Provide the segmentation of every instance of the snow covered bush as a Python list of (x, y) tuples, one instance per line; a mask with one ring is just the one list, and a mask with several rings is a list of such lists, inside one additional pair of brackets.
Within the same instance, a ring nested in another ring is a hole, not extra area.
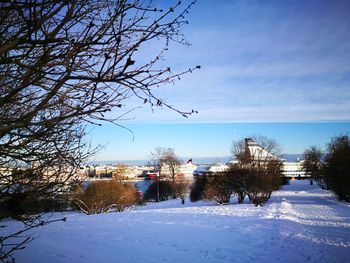
[(138, 203), (139, 200), (136, 189), (133, 185), (129, 184), (125, 184), (112, 180), (108, 180), (104, 181), (95, 181), (88, 185), (86, 189), (75, 195), (74, 203), (78, 210), (80, 210), (87, 214), (91, 214), (104, 213), (111, 211), (124, 211), (126, 207), (128, 207)]

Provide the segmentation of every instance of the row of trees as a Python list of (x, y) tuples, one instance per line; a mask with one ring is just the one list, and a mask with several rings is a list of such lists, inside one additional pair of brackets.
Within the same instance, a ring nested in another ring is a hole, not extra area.
[[(202, 176), (197, 176), (191, 187), (188, 181), (176, 178), (174, 173), (170, 180), (154, 181), (149, 187), (144, 195), (144, 200), (150, 200), (163, 201), (172, 198), (184, 198), (190, 188), (190, 197), (193, 202), (203, 199), (210, 200), (217, 204), (229, 204), (231, 196), (236, 195), (239, 203), (243, 203), (246, 196), (254, 205), (263, 205), (270, 197), (272, 192), (278, 189), (282, 182), (282, 160), (280, 157), (280, 149), (275, 141), (264, 137), (253, 138), (255, 139), (243, 139), (233, 143), (232, 152), (237, 161), (231, 164), (227, 171), (218, 173), (208, 173)], [(322, 188), (332, 190), (339, 200), (349, 201), (350, 189), (349, 174), (350, 168), (350, 142), (348, 136), (339, 136), (332, 139), (328, 146), (327, 154), (323, 153), (319, 148), (313, 146), (306, 150), (304, 154), (304, 168), (311, 176)], [(173, 149), (157, 148), (153, 156), (157, 156), (159, 164), (166, 165), (166, 160), (173, 158), (177, 159)]]
[[(231, 165), (228, 171), (217, 173), (209, 173), (203, 176), (196, 177), (190, 192), (191, 201), (197, 201), (201, 199), (211, 200), (217, 204), (228, 204), (232, 195), (237, 195), (238, 203), (242, 203), (247, 195), (252, 203), (256, 205), (262, 205), (270, 198), (272, 191), (277, 190), (281, 183), (281, 172), (282, 160), (279, 156), (280, 150), (276, 142), (265, 137), (258, 137), (254, 139), (243, 139), (233, 143), (232, 152), (237, 161)], [(153, 200), (158, 201), (168, 200), (170, 198), (179, 198), (184, 200), (185, 196), (190, 188), (190, 182), (176, 177), (177, 168), (180, 164), (180, 160), (176, 155), (174, 149), (158, 147), (151, 154), (153, 160), (153, 164), (159, 172), (159, 177), (147, 189), (143, 197), (145, 201)], [(106, 211), (119, 206), (124, 207), (136, 203), (131, 201), (135, 195), (130, 191), (126, 191), (131, 185), (124, 184), (121, 179), (123, 174), (124, 169), (122, 169), (116, 173), (117, 176), (110, 185), (108, 182), (94, 183), (78, 195), (76, 199), (76, 205), (83, 211), (87, 213), (93, 213)], [(163, 180), (159, 180), (165, 168), (170, 174), (170, 178)], [(103, 202), (104, 197), (107, 201)], [(110, 197), (114, 194), (114, 198)], [(123, 209), (118, 208), (119, 211)]]
[(262, 205), (270, 198), (272, 191), (277, 190), (281, 183), (281, 176), (282, 160), (279, 156), (279, 147), (275, 141), (264, 137), (260, 137), (253, 139), (245, 139), (233, 143), (232, 152), (238, 162), (231, 164), (228, 171), (215, 174), (208, 174), (202, 177), (197, 177), (191, 189), (190, 197), (193, 202), (202, 199), (207, 199), (219, 204), (228, 204), (232, 195), (236, 195), (238, 199), (238, 203), (243, 203), (245, 197), (247, 196), (252, 203), (256, 205)]
[(349, 136), (345, 135), (337, 136), (331, 139), (330, 143), (328, 144), (325, 153), (320, 147), (314, 146), (307, 149), (304, 153), (304, 168), (319, 185), (324, 189), (333, 191), (337, 198), (342, 201), (350, 202), (350, 141)]
[[(245, 197), (248, 196), (249, 200), (256, 205), (264, 204), (270, 197), (273, 190), (277, 190), (283, 181), (283, 177), (281, 176), (282, 160), (280, 157), (280, 148), (273, 140), (262, 137), (254, 138), (254, 141), (244, 140), (233, 143), (232, 152), (238, 162), (231, 165), (227, 172), (215, 174), (208, 174), (203, 177), (197, 177), (191, 188), (190, 199), (196, 201), (202, 199), (207, 199), (219, 204), (227, 204), (233, 194), (237, 196), (238, 203), (242, 203)], [(340, 135), (331, 139), (324, 152), (320, 147), (312, 146), (304, 152), (303, 169), (324, 189), (331, 190), (340, 201), (350, 202), (350, 140), (348, 135)]]
[[(183, 199), (190, 189), (190, 197), (193, 202), (203, 199), (210, 200), (217, 204), (229, 204), (231, 196), (236, 195), (239, 203), (243, 203), (246, 195), (254, 205), (263, 205), (270, 197), (272, 192), (278, 189), (281, 183), (281, 176), (282, 160), (279, 156), (279, 148), (275, 141), (264, 137), (259, 137), (254, 139), (245, 139), (233, 143), (232, 152), (238, 161), (230, 165), (229, 171), (217, 173), (209, 173), (203, 176), (197, 176), (191, 187), (188, 181), (173, 177), (169, 180), (154, 181), (144, 194), (144, 201), (152, 200), (163, 201), (172, 198), (179, 198)], [(348, 136), (339, 136), (332, 139), (328, 146), (328, 151), (325, 155), (319, 148), (312, 146), (304, 152), (304, 168), (323, 189), (330, 189), (335, 193), (339, 200), (349, 201), (350, 142)], [(104, 190), (99, 192), (95, 189), (98, 184), (93, 184), (81, 194), (78, 204), (82, 204), (85, 198), (90, 198), (90, 204), (98, 196), (102, 198), (103, 191), (110, 203), (106, 204), (94, 201), (96, 206), (100, 206), (100, 210), (93, 210), (87, 213), (102, 212), (111, 209), (110, 205), (124, 207), (135, 203), (135, 194), (130, 186), (119, 181), (118, 188), (115, 179), (109, 186), (107, 182), (101, 182), (99, 187)], [(173, 149), (157, 148), (158, 160), (164, 160), (170, 156), (175, 157)], [(107, 187), (117, 189), (113, 192), (114, 198), (109, 197), (113, 194)], [(128, 188), (129, 192), (124, 190)]]

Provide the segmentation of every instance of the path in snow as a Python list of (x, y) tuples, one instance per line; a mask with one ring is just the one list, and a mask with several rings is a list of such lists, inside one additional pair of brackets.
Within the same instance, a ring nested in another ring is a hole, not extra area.
[(68, 222), (48, 225), (38, 232), (40, 236), (25, 249), (16, 254), (17, 262), (168, 262), (316, 262), (347, 262), (350, 257), (350, 208), (347, 204), (336, 202), (334, 197), (328, 192), (320, 189), (316, 186), (310, 186), (307, 181), (292, 181), (291, 185), (285, 186), (279, 191), (275, 192), (267, 204), (261, 208), (249, 204), (218, 206), (203, 202), (193, 203), (187, 201), (183, 207), (178, 200), (150, 204), (124, 213), (115, 213), (87, 216), (76, 213), (68, 213)]

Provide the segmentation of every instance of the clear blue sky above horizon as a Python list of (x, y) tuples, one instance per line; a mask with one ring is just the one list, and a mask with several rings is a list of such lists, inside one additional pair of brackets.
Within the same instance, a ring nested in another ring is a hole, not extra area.
[[(299, 153), (312, 144), (324, 145), (333, 135), (350, 132), (350, 1), (343, 0), (325, 1), (320, 0), (268, 1), (223, 1), (209, 1), (203, 0), (197, 2), (188, 16), (189, 25), (184, 26), (183, 30), (192, 47), (173, 45), (165, 55), (164, 66), (170, 66), (175, 73), (196, 65), (201, 65), (201, 69), (183, 77), (173, 85), (165, 85), (154, 91), (160, 97), (181, 110), (197, 109), (200, 113), (186, 119), (171, 111), (164, 109), (151, 109), (132, 100), (125, 102), (125, 111), (136, 108), (119, 123), (133, 130), (135, 137), (134, 143), (130, 133), (116, 126), (106, 124), (102, 127), (96, 127), (88, 137), (95, 144), (109, 144), (95, 158), (99, 160), (124, 159), (147, 159), (150, 151), (157, 146), (173, 147), (179, 155), (203, 157), (208, 156), (223, 156), (229, 154), (229, 147), (233, 139), (259, 134), (274, 138), (279, 141), (286, 153)], [(150, 52), (150, 47), (140, 48), (140, 55)], [(151, 47), (152, 51), (158, 48), (156, 41)], [(164, 6), (170, 2), (156, 1)], [(115, 111), (116, 116), (125, 112)], [(184, 5), (190, 1), (182, 1)]]
[(340, 135), (349, 134), (350, 128), (350, 122), (329, 122), (325, 123), (242, 123), (186, 124), (132, 124), (127, 126), (133, 133), (125, 129), (109, 124), (99, 127), (93, 127), (88, 138), (96, 144), (98, 141), (104, 148), (97, 154), (93, 160), (99, 161), (116, 160), (148, 160), (150, 157), (150, 152), (159, 146), (174, 148), (177, 155), (183, 157), (193, 158), (206, 157), (216, 157), (231, 156), (230, 149), (233, 141), (248, 137), (259, 135), (263, 135), (276, 140), (282, 148), (283, 153), (294, 154), (301, 154), (308, 147), (312, 145), (323, 147), (330, 141), (331, 137)]

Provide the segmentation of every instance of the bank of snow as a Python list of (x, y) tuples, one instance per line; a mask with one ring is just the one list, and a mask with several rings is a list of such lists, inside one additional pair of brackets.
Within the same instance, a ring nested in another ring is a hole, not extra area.
[[(16, 253), (17, 262), (140, 262), (309, 262), (348, 262), (350, 255), (350, 207), (346, 204), (336, 202), (334, 197), (328, 192), (309, 185), (308, 181), (294, 181), (275, 193), (264, 207), (255, 207), (249, 204), (237, 205), (234, 198), (231, 206), (216, 206), (205, 202), (181, 204), (178, 200), (149, 204), (127, 212), (88, 216), (77, 213), (64, 214), (68, 218), (67, 222), (51, 224), (36, 232), (38, 238), (28, 245), (26, 249)], [(15, 222), (11, 227), (15, 227)]]

